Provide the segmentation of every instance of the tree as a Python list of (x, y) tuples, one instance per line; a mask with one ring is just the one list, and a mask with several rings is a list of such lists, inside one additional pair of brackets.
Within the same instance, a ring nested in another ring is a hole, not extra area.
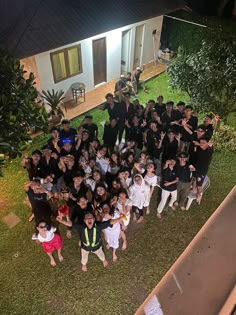
[[(228, 115), (231, 111), (236, 111), (236, 41), (235, 37), (227, 37), (226, 34), (219, 34), (219, 36), (214, 37), (212, 36), (207, 39), (202, 41), (201, 48), (197, 51), (187, 55), (183, 49), (179, 49), (178, 55), (168, 69), (168, 72), (170, 76), (170, 84), (175, 89), (180, 89), (187, 92), (191, 99), (191, 103), (200, 111), (212, 111), (224, 117)], [(223, 39), (225, 35), (227, 39)]]
[(20, 61), (3, 51), (0, 51), (0, 119), (0, 169), (7, 159), (15, 158), (24, 148), (29, 139), (28, 132), (31, 127), (35, 128), (35, 130), (46, 130), (48, 123), (48, 116), (44, 107), (41, 103), (37, 102), (38, 93), (34, 85), (34, 81), (35, 79), (33, 73), (29, 73), (27, 78), (25, 78), (26, 74), (24, 67), (20, 65)]

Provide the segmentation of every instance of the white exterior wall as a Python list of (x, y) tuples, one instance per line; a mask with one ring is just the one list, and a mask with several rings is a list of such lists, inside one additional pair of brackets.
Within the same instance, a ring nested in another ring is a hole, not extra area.
[[(42, 90), (51, 90), (53, 89), (58, 90), (62, 89), (65, 93), (67, 99), (71, 99), (71, 92), (70, 87), (73, 82), (81, 82), (85, 83), (86, 91), (94, 89), (93, 62), (92, 41), (106, 36), (107, 58), (107, 81), (111, 81), (113, 79), (119, 78), (121, 70), (121, 54), (122, 32), (131, 29), (131, 58), (130, 71), (132, 71), (135, 40), (135, 28), (139, 25), (145, 24), (142, 63), (146, 64), (154, 60), (153, 43), (153, 39), (152, 31), (156, 29), (158, 33), (155, 37), (155, 47), (156, 57), (159, 48), (163, 17), (159, 16), (154, 18), (130, 25), (114, 30), (77, 42), (49, 51), (35, 55), (35, 58)], [(50, 57), (50, 53), (61, 49), (76, 45), (81, 44), (82, 61), (83, 73), (72, 77), (57, 83), (54, 83), (53, 75)]]

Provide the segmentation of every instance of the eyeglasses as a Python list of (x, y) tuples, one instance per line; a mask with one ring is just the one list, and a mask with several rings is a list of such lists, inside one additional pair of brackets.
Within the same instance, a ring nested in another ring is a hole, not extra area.
[(44, 226), (39, 226), (40, 230), (41, 229), (47, 228), (47, 225), (42, 225)]

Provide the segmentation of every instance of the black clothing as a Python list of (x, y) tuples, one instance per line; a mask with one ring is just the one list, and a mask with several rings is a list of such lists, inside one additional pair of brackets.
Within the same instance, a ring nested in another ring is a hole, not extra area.
[(182, 166), (179, 164), (177, 164), (176, 167), (176, 172), (177, 176), (181, 182), (187, 183), (191, 182), (192, 174), (192, 173), (189, 168), (189, 165), (187, 164), (183, 166)]
[(90, 141), (94, 139), (95, 138), (96, 138), (98, 130), (98, 128), (96, 124), (92, 123), (93, 124), (85, 124), (82, 126), (85, 130), (89, 131), (89, 139)]
[(207, 125), (209, 126), (205, 126), (205, 133), (204, 137), (206, 137), (208, 141), (212, 138), (213, 134), (214, 131), (213, 126), (212, 124)]
[[(94, 252), (99, 249), (102, 245), (102, 241), (101, 236), (102, 230), (107, 228), (108, 227), (112, 227), (112, 226), (109, 219), (108, 221), (100, 222), (95, 222), (93, 227), (90, 230), (84, 223), (83, 225), (79, 224), (73, 224), (73, 228), (77, 230), (79, 232), (81, 243), (81, 248), (85, 250), (90, 252)], [(92, 246), (94, 239), (94, 234), (92, 233), (96, 233), (95, 242), (94, 246)], [(88, 240), (86, 238), (86, 230), (88, 235)], [(86, 243), (89, 239), (89, 244)]]
[(141, 149), (142, 151), (143, 145), (143, 127), (142, 129), (141, 125), (135, 126), (133, 126), (132, 123), (128, 131), (128, 141), (135, 141), (137, 144), (138, 149)]
[(150, 128), (147, 132), (147, 143), (146, 145), (148, 154), (153, 157), (158, 158), (159, 158), (160, 154), (160, 149), (158, 149), (158, 144), (160, 140), (160, 133), (159, 131), (155, 132), (153, 132)]
[(175, 138), (171, 143), (168, 136), (166, 136), (163, 140), (162, 146), (163, 150), (163, 152), (162, 161), (166, 162), (165, 161), (171, 158), (175, 158), (178, 150), (178, 142)]
[(70, 220), (74, 223), (77, 223), (82, 225), (83, 224), (84, 214), (84, 213), (88, 211), (90, 212), (94, 211), (93, 210), (91, 203), (87, 203), (87, 207), (84, 209), (83, 209), (77, 204), (74, 206), (73, 211), (70, 216)]
[(175, 191), (177, 188), (177, 183), (169, 185), (170, 186), (165, 186), (163, 185), (167, 182), (171, 182), (175, 180), (176, 180), (177, 176), (175, 167), (172, 171), (168, 166), (167, 168), (162, 170), (162, 175), (161, 188), (168, 191)]
[(165, 111), (166, 109), (166, 107), (164, 103), (161, 105), (160, 105), (157, 103), (156, 103), (154, 108), (157, 113), (159, 116), (160, 118)]
[(104, 127), (103, 141), (104, 145), (108, 147), (112, 147), (114, 148), (117, 138), (118, 132), (118, 125), (116, 125), (113, 129), (110, 124), (105, 124)]
[(108, 111), (109, 116), (109, 120), (116, 119), (118, 119), (120, 114), (119, 111), (119, 105), (121, 104), (114, 102), (114, 106), (112, 109), (109, 103), (105, 103), (103, 109)]
[(50, 224), (51, 222), (51, 218), (52, 212), (50, 204), (47, 199), (47, 194), (45, 193), (36, 193), (29, 187), (27, 194), (32, 207), (32, 213), (34, 214), (35, 220), (35, 224), (37, 225), (40, 221), (44, 220), (47, 224)]
[(73, 169), (68, 169), (66, 165), (66, 170), (63, 176), (64, 177), (64, 181), (67, 187), (70, 187), (73, 183), (73, 177), (77, 170), (77, 167), (75, 166), (71, 168)]
[(211, 147), (209, 147), (205, 150), (204, 150), (199, 147), (198, 146), (196, 153), (196, 161), (194, 166), (195, 166), (197, 174), (206, 175), (208, 171), (209, 166), (212, 158), (213, 152), (213, 148)]
[[(84, 196), (82, 197), (86, 197), (86, 192), (87, 194), (88, 189), (83, 182), (82, 182), (77, 190), (76, 187), (75, 189), (74, 183), (73, 183), (69, 185), (70, 191), (74, 198), (79, 199), (77, 198)], [(71, 199), (70, 198), (69, 202), (76, 203), (76, 202)]]
[(57, 178), (59, 178), (62, 174), (58, 166), (59, 160), (52, 157), (49, 159), (49, 163), (48, 164), (45, 157), (43, 157), (41, 158), (42, 172), (42, 178), (46, 178), (47, 176), (54, 175), (53, 182), (54, 183), (56, 182)]
[(42, 175), (42, 168), (40, 160), (38, 164), (38, 165), (35, 166), (33, 163), (32, 159), (30, 157), (28, 160), (27, 167), (25, 167), (28, 173), (29, 180), (32, 181), (33, 179), (38, 177), (40, 178), (44, 177)]
[(119, 111), (119, 115), (120, 121), (125, 122), (125, 120), (129, 120), (132, 119), (135, 113), (134, 105), (131, 103), (128, 104), (128, 106), (125, 102), (121, 102), (119, 105), (118, 109)]
[(71, 145), (75, 145), (75, 137), (77, 134), (77, 133), (76, 129), (72, 128), (71, 128), (67, 131), (63, 130), (65, 129), (60, 130), (59, 134), (60, 142), (60, 146), (63, 146), (63, 141), (65, 140), (69, 141), (68, 140), (73, 144)]
[[(180, 131), (181, 135), (182, 135), (181, 140), (185, 142), (190, 142), (192, 137), (192, 135), (191, 135), (182, 127), (180, 127)], [(190, 128), (193, 133), (197, 128), (198, 126), (198, 121), (197, 117), (193, 116), (190, 116), (192, 117), (188, 120), (187, 124), (191, 126), (193, 128)]]
[(168, 131), (168, 129), (172, 129), (175, 132), (179, 132), (179, 126), (175, 125), (172, 126), (170, 123), (175, 121), (179, 121), (182, 117), (181, 113), (178, 111), (173, 109), (171, 112), (170, 116), (166, 114), (168, 113), (166, 112), (164, 112), (161, 117), (161, 120), (163, 124), (163, 129), (164, 131)]

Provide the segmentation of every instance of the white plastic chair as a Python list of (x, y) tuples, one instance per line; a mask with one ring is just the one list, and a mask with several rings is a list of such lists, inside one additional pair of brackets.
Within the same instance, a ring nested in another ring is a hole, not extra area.
[[(197, 196), (197, 190), (193, 190), (195, 191), (191, 191), (188, 197), (186, 206), (186, 210), (188, 210), (189, 209), (191, 205), (193, 200), (196, 200)], [(208, 176), (206, 176), (203, 183), (202, 188), (202, 194), (209, 188), (210, 184), (210, 180)]]

